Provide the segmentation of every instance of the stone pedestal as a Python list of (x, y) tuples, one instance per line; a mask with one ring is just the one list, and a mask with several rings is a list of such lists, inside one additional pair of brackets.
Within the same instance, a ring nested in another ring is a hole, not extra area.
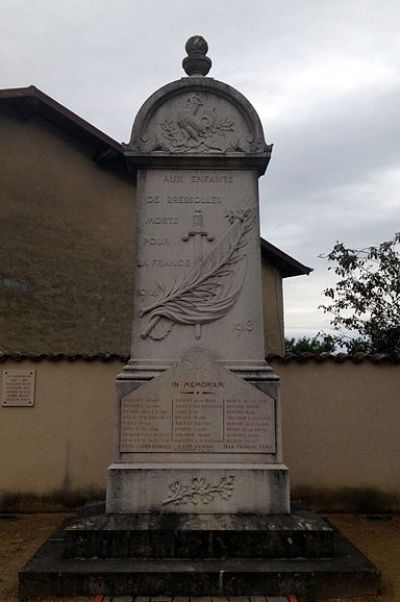
[(334, 555), (333, 541), (334, 531), (325, 521), (313, 513), (301, 509), (290, 515), (271, 515), (243, 514), (239, 515), (179, 514), (158, 515), (154, 513), (145, 516), (135, 514), (113, 515), (101, 513), (84, 516), (72, 522), (64, 531), (64, 558), (227, 558), (328, 558)]
[(268, 514), (283, 514), (290, 513), (288, 469), (283, 465), (223, 464), (114, 464), (108, 470), (107, 493), (107, 513), (136, 513), (143, 514), (154, 513), (158, 515), (162, 513), (189, 514), (199, 508), (203, 514), (219, 514), (227, 512), (231, 514), (245, 513)]
[(236, 514), (240, 513), (283, 514), (290, 512), (288, 471), (281, 461), (281, 439), (279, 385), (276, 380), (247, 382), (216, 362), (207, 350), (195, 347), (165, 372), (144, 384), (124, 379), (118, 382), (118, 411), (116, 462), (108, 470), (106, 511), (112, 513), (179, 513)]
[(269, 515), (151, 514), (106, 514), (101, 504), (64, 524), (37, 552), (20, 573), (20, 599), (25, 602), (37, 596), (124, 596), (133, 600), (138, 596), (288, 596), (295, 593), (302, 600), (309, 602), (324, 599), (377, 593), (379, 585), (379, 574), (371, 563), (330, 525), (315, 514), (297, 508), (289, 515)]

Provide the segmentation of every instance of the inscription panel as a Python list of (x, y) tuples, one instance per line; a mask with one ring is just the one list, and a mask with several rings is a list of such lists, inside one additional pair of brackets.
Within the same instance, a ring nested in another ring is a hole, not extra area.
[(265, 399), (251, 399), (236, 398), (224, 400), (225, 423), (224, 442), (224, 447), (233, 451), (253, 451), (270, 452), (275, 451), (265, 442), (265, 433), (269, 431), (274, 417), (273, 404), (266, 403)]
[(227, 348), (232, 359), (243, 359), (243, 340), (246, 348), (246, 358), (259, 360), (264, 357), (263, 343), (260, 248), (259, 240), (257, 175), (249, 170), (166, 170), (149, 169), (138, 171), (138, 229), (137, 233), (134, 317), (135, 328), (133, 332), (132, 356), (136, 358), (155, 357), (161, 359), (180, 356), (196, 342), (224, 358)]
[(169, 451), (172, 433), (171, 428), (171, 406), (169, 409), (167, 404), (162, 404), (160, 399), (156, 397), (139, 397), (123, 401), (121, 407), (121, 423), (123, 426), (122, 438), (124, 447), (129, 449), (135, 447), (144, 451)]
[(203, 392), (195, 390), (189, 392), (184, 390), (184, 386), (180, 385), (181, 392), (191, 394), (180, 397), (173, 398), (174, 411), (173, 416), (173, 438), (172, 443), (175, 451), (184, 452), (190, 451), (207, 452), (213, 452), (220, 448), (223, 441), (223, 404), (221, 400), (216, 398), (202, 394)]
[(3, 372), (2, 387), (2, 405), (5, 407), (29, 407), (34, 405), (35, 370), (22, 371), (12, 370), (6, 370)]
[(275, 401), (260, 390), (235, 376), (210, 359), (205, 350), (197, 350), (188, 355), (184, 361), (154, 380), (140, 387), (121, 401), (121, 430), (120, 451), (126, 453), (135, 452), (238, 453), (275, 453)]

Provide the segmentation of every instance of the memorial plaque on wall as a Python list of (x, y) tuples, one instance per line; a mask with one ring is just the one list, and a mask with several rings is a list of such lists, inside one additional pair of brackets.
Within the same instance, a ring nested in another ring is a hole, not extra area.
[(164, 374), (126, 396), (121, 402), (121, 430), (120, 449), (121, 453), (140, 452), (230, 453), (272, 453), (276, 452), (275, 437), (275, 401), (260, 390), (233, 375), (211, 359), (206, 351), (198, 349), (188, 354), (182, 361)]
[(34, 405), (35, 370), (20, 371), (14, 370), (6, 370), (3, 372), (2, 387), (2, 403), (3, 407), (29, 407)]

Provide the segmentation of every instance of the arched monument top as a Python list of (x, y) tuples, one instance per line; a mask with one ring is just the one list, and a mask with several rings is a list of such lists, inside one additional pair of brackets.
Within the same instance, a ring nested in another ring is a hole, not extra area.
[(206, 76), (211, 67), (211, 59), (207, 56), (208, 44), (202, 36), (194, 35), (186, 43), (185, 48), (188, 56), (183, 59), (182, 66), (188, 76), (172, 82), (162, 87), (149, 97), (139, 111), (134, 122), (130, 142), (124, 147), (126, 160), (131, 169), (135, 170), (138, 166), (151, 167), (172, 167), (172, 160), (176, 161), (175, 167), (188, 168), (254, 168), (260, 174), (264, 173), (271, 155), (272, 145), (266, 144), (260, 119), (250, 102), (238, 91), (227, 84)]
[(152, 94), (139, 110), (133, 126), (130, 142), (126, 150), (141, 154), (172, 155), (229, 155), (233, 154), (241, 156), (254, 155), (269, 157), (273, 146), (266, 144), (260, 119), (250, 102), (238, 91), (227, 84), (211, 78), (199, 76), (191, 76), (169, 83)]

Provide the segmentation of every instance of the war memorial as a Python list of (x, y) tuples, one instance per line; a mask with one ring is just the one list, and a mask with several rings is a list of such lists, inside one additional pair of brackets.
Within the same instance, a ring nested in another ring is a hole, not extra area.
[(280, 596), (295, 594), (302, 600), (375, 592), (380, 578), (373, 565), (320, 516), (290, 501), (289, 472), (282, 455), (279, 378), (264, 359), (258, 180), (266, 172), (273, 146), (266, 143), (260, 119), (249, 101), (233, 88), (206, 75), (211, 67), (206, 40), (196, 35), (186, 42), (187, 57), (182, 61), (186, 76), (159, 89), (144, 103), (135, 120), (130, 142), (124, 146), (125, 160), (131, 172), (137, 174), (135, 289), (131, 357), (116, 382), (115, 438), (114, 462), (108, 468), (106, 502), (89, 504), (75, 517), (67, 521), (38, 551), (20, 573), (20, 600), (36, 596), (77, 596), (101, 594), (119, 596)]

